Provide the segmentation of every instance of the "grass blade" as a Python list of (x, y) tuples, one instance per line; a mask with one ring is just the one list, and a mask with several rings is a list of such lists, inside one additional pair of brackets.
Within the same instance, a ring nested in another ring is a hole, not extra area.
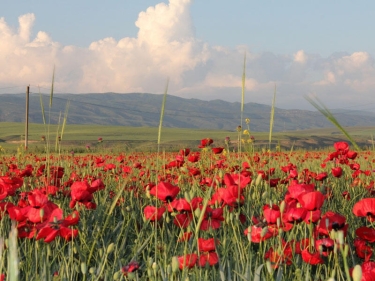
[(159, 147), (161, 138), (161, 133), (163, 120), (165, 107), (167, 92), (168, 92), (168, 88), (169, 80), (167, 80), (166, 88), (165, 89), (163, 99), (161, 111), (160, 118), (158, 133), (158, 149), (159, 151)]
[(43, 124), (46, 125), (45, 112), (43, 100), (42, 95), (40, 92), (40, 90), (39, 88), (40, 102), (42, 112)]
[(270, 123), (269, 140), (269, 149), (271, 149), (272, 133), (273, 132), (274, 120), (275, 103), (276, 97), (276, 85), (275, 83), (274, 94), (272, 104), (271, 112), (270, 117)]
[(51, 109), (52, 105), (53, 95), (54, 89), (54, 85), (55, 71), (55, 67), (54, 65), (53, 71), (52, 82), (51, 87), (50, 98), (50, 102), (49, 106)]
[(357, 151), (361, 151), (359, 147), (355, 141), (349, 134), (339, 123), (337, 120), (325, 105), (317, 98), (315, 98), (315, 101), (312, 97), (306, 96), (305, 95), (305, 99), (308, 101), (333, 124), (342, 132), (353, 145)]

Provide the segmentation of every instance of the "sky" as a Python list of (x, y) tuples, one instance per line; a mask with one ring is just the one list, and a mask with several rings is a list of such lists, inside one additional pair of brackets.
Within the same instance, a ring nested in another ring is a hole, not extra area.
[(204, 100), (220, 99), (233, 102), (241, 102), (243, 65), (245, 60), (245, 101), (271, 105), (276, 86), (276, 107), (291, 109), (314, 109), (304, 97), (309, 96), (316, 97), (328, 107), (372, 111), (375, 106), (375, 40), (373, 29), (375, 25), (375, 1), (356, 2), (344, 0), (318, 1), (188, 0), (129, 0), (117, 1), (81, 0), (51, 1), (33, 0), (19, 2), (0, 0), (0, 88), (0, 93), (21, 93), (29, 84), (32, 92), (49, 92), (54, 67), (55, 71), (54, 93), (103, 93), (108, 92), (125, 93), (136, 92), (162, 94), (168, 82), (168, 94), (186, 98), (196, 98)]

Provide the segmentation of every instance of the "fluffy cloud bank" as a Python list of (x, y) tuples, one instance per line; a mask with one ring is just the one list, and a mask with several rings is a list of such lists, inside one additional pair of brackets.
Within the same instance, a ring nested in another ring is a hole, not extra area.
[(317, 54), (309, 54), (299, 49), (293, 54), (254, 53), (245, 46), (239, 46), (235, 49), (218, 46), (211, 46), (195, 36), (190, 10), (191, 0), (169, 0), (169, 4), (161, 3), (140, 13), (135, 23), (139, 30), (136, 38), (127, 37), (119, 40), (107, 38), (91, 43), (88, 48), (61, 45), (45, 32), (40, 31), (32, 38), (32, 30), (35, 19), (34, 13), (20, 16), (18, 30), (13, 30), (6, 22), (5, 18), (0, 18), (0, 64), (5, 67), (0, 68), (0, 88), (31, 84), (50, 87), (53, 65), (56, 67), (55, 89), (59, 92), (76, 93), (101, 92), (116, 92), (120, 93), (135, 92), (161, 93), (169, 77), (169, 93), (187, 98), (213, 99), (217, 98), (232, 101), (240, 101), (243, 58), (246, 52), (246, 101), (270, 104), (275, 83), (277, 87), (277, 106), (288, 108), (305, 108), (309, 107), (303, 96), (313, 92), (331, 107), (347, 107), (348, 102), (374, 103), (375, 77), (374, 59), (369, 53), (362, 51), (351, 53), (336, 53), (325, 59)]

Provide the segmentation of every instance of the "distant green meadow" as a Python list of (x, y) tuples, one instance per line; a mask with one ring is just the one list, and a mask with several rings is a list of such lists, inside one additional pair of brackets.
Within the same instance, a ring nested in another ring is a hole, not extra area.
[[(76, 152), (85, 151), (88, 145), (92, 149), (112, 149), (117, 151), (127, 149), (145, 151), (156, 151), (157, 147), (157, 143), (158, 127), (130, 127), (114, 126), (92, 125), (72, 125), (68, 123), (65, 128), (59, 146), (64, 150), (75, 150)], [(297, 149), (322, 149), (328, 147), (334, 142), (344, 138), (343, 134), (335, 128), (320, 128), (298, 131), (274, 132), (272, 144), (280, 147), (286, 150)], [(215, 139), (218, 144), (223, 145), (226, 137), (230, 138), (233, 147), (238, 143), (238, 133), (234, 127), (232, 131), (226, 130), (195, 129), (163, 128), (161, 143), (163, 149), (172, 151), (178, 149), (183, 146), (194, 146), (198, 144), (200, 139), (204, 138), (208, 135)], [(0, 145), (9, 152), (15, 152), (19, 146), (24, 144), (25, 123), (18, 123), (0, 122)], [(61, 125), (49, 125), (49, 133), (44, 124), (29, 124), (28, 148), (34, 150), (42, 151), (45, 144), (43, 137), (49, 136), (50, 142), (54, 143), (57, 135), (57, 130), (61, 131)], [(375, 127), (348, 127), (347, 130), (356, 140), (362, 146), (372, 148), (372, 136), (375, 132)], [(268, 145), (268, 132), (249, 132), (255, 139), (254, 146), (260, 149)], [(102, 143), (98, 142), (98, 138), (102, 138)]]

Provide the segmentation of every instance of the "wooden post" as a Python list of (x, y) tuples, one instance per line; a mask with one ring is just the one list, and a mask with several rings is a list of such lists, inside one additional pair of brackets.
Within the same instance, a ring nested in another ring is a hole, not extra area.
[(25, 127), (25, 150), (27, 150), (28, 146), (28, 131), (29, 115), (29, 90), (30, 86), (27, 86), (26, 93), (26, 110)]

